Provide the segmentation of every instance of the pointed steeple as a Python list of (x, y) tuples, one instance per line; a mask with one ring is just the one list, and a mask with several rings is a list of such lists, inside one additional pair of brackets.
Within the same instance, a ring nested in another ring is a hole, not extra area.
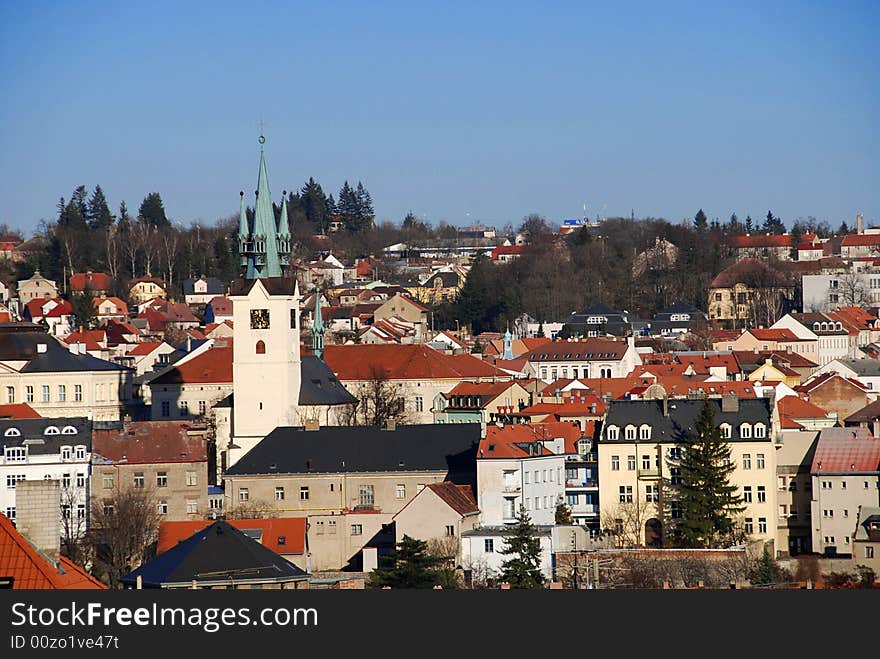
[(322, 317), (321, 304), (321, 291), (319, 286), (315, 292), (315, 303), (312, 326), (312, 340), (313, 354), (323, 361), (324, 345), (324, 336), (325, 328)]
[(263, 145), (266, 139), (260, 135), (261, 153), (255, 208), (254, 228), (253, 232), (255, 240), (258, 244), (255, 250), (263, 256), (258, 262), (256, 277), (262, 278), (269, 277), (281, 277), (281, 271), (277, 247), (277, 232), (268, 181), (268, 176)]
[(290, 238), (288, 219), (287, 204), (286, 200), (287, 198), (287, 193), (285, 190), (283, 193), (280, 217), (279, 216), (277, 233), (280, 240), (289, 240)]
[(510, 360), (515, 359), (512, 350), (512, 346), (513, 338), (508, 325), (505, 333), (503, 337), (503, 351), (502, 360)]

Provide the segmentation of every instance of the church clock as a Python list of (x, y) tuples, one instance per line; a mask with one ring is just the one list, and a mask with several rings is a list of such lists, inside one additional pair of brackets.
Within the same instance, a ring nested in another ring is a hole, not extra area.
[(269, 317), (269, 309), (252, 309), (250, 312), (250, 319), (251, 329), (268, 329), (270, 324)]

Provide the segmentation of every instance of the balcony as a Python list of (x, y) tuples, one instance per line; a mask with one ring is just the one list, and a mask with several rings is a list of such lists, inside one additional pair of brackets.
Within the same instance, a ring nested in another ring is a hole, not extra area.
[(639, 479), (660, 479), (660, 472), (659, 468), (655, 468), (643, 469), (639, 469), (637, 473)]
[(588, 478), (566, 479), (566, 488), (594, 488), (598, 487), (598, 479), (594, 477), (592, 478)]
[(517, 494), (521, 492), (522, 488), (520, 483), (504, 483), (502, 486), (502, 493), (507, 494)]
[(569, 505), (570, 510), (573, 515), (599, 515), (599, 506), (595, 504), (578, 504), (576, 505)]

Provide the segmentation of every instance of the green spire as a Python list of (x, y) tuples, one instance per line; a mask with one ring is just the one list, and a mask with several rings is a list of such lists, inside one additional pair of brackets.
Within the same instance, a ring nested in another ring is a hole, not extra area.
[(284, 191), (282, 201), (281, 211), (278, 223), (278, 238), (285, 241), (289, 241), (290, 237), (288, 220), (287, 205), (286, 200), (288, 192)]
[(321, 292), (320, 288), (316, 288), (315, 295), (315, 304), (312, 327), (312, 334), (313, 354), (318, 358), (323, 360), (324, 346), (324, 333), (325, 329), (322, 317), (321, 306)]
[(259, 251), (265, 255), (261, 267), (257, 268), (256, 277), (262, 278), (282, 276), (278, 253), (276, 225), (269, 187), (267, 170), (263, 147), (265, 139), (261, 134), (260, 140), (261, 148), (261, 155), (257, 189), (257, 197), (255, 207), (254, 233), (255, 239), (260, 245)]

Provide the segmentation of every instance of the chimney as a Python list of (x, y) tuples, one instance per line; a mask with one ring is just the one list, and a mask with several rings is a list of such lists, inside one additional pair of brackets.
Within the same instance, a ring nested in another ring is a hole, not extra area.
[(666, 396), (661, 397), (662, 411), (664, 417), (668, 417), (669, 416), (668, 399)]
[(873, 430), (872, 435), (876, 438), (880, 437), (880, 418), (875, 418), (873, 421)]
[(861, 213), (860, 213), (858, 214), (857, 215), (857, 234), (861, 235), (863, 232), (863, 217)]
[(318, 419), (309, 419), (305, 421), (304, 427), (306, 431), (316, 431), (320, 429), (320, 424)]
[[(59, 480), (27, 480), (16, 483), (16, 528), (23, 535), (41, 552), (49, 558), (53, 563), (58, 564), (60, 552), (61, 525), (59, 511), (61, 507), (61, 484)], [(75, 519), (76, 511), (71, 511), (71, 518)]]
[(737, 413), (739, 410), (739, 400), (737, 395), (735, 392), (731, 392), (723, 395), (721, 399), (721, 409), (722, 413)]

